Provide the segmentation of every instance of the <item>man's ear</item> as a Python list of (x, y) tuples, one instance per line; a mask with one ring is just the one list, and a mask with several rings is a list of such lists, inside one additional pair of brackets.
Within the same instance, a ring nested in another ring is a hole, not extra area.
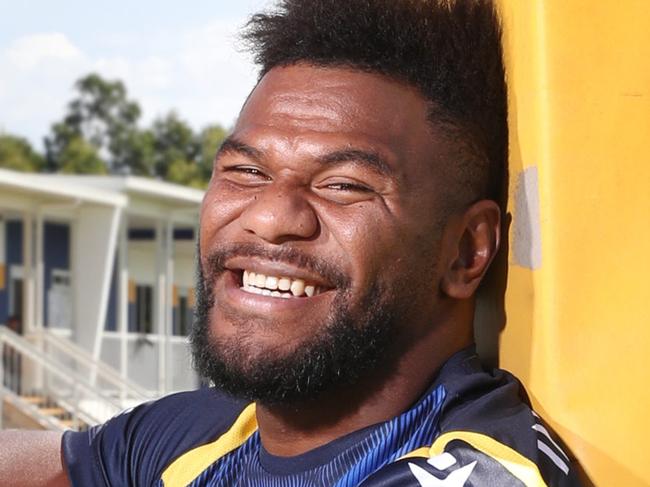
[(451, 258), (441, 282), (441, 289), (444, 294), (454, 299), (466, 299), (473, 296), (498, 250), (500, 242), (500, 209), (496, 202), (489, 200), (481, 200), (468, 208), (454, 223), (447, 235), (448, 241), (444, 243), (449, 246)]

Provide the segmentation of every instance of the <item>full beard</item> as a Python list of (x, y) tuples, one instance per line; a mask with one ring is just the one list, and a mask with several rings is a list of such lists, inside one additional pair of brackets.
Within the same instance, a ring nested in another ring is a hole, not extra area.
[[(239, 336), (227, 338), (216, 337), (213, 331), (217, 326), (211, 319), (213, 309), (221, 305), (214, 300), (213, 279), (206, 279), (199, 263), (197, 270), (195, 321), (190, 339), (192, 346), (194, 365), (199, 374), (209, 380), (217, 387), (236, 397), (269, 405), (286, 404), (315, 400), (324, 393), (340, 387), (356, 384), (370, 371), (376, 369), (386, 354), (396, 329), (396, 317), (400, 315), (395, 306), (389, 305), (388, 292), (377, 285), (371, 286), (353, 310), (347, 280), (335, 271), (312, 258), (292, 255), (292, 258), (328, 274), (331, 280), (338, 283), (331, 310), (322, 321), (300, 325), (315, 331), (290, 350), (280, 353), (276, 350), (258, 351), (252, 343), (256, 340), (250, 336), (258, 330), (247, 323), (241, 323)], [(260, 248), (217, 249), (209, 258), (210, 276), (217, 276), (221, 271), (221, 264), (229, 254), (245, 252), (251, 255), (266, 255)], [(272, 321), (265, 326), (274, 327)]]

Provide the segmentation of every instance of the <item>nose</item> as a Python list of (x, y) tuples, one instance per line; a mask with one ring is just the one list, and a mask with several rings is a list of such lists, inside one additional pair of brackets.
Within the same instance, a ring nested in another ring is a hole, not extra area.
[(279, 244), (285, 241), (310, 239), (318, 232), (318, 219), (313, 209), (299, 188), (285, 187), (275, 184), (271, 184), (258, 193), (255, 198), (246, 208), (240, 216), (240, 221), (243, 229), (270, 243)]

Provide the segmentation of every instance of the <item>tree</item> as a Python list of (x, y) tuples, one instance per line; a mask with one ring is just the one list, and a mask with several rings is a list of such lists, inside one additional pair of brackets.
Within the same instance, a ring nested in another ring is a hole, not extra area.
[(130, 157), (139, 152), (128, 144), (140, 140), (134, 133), (138, 131), (137, 122), (141, 113), (139, 105), (135, 102), (128, 99), (126, 89), (122, 81), (107, 81), (96, 74), (90, 74), (75, 82), (77, 97), (68, 104), (67, 112), (62, 121), (52, 125), (52, 135), (46, 138), (46, 151), (49, 170), (58, 170), (67, 163), (62, 156), (67, 146), (75, 139), (80, 138), (91, 144), (106, 161), (113, 172), (119, 172), (132, 165), (138, 166)]
[(149, 177), (156, 176), (154, 164), (155, 158), (155, 137), (151, 130), (137, 130), (124, 133), (124, 138), (120, 141), (113, 164), (114, 172), (119, 172)]
[(43, 157), (35, 151), (26, 139), (6, 134), (0, 134), (0, 167), (19, 171), (30, 172), (40, 171), (44, 165)]
[(216, 152), (227, 135), (226, 129), (218, 125), (206, 127), (198, 136), (194, 135), (191, 128), (185, 121), (181, 120), (175, 112), (171, 112), (165, 117), (154, 122), (152, 131), (155, 139), (155, 166), (156, 174), (168, 181), (198, 188), (205, 188), (211, 176), (213, 162)]
[(63, 122), (52, 124), (51, 135), (44, 139), (46, 150), (46, 162), (45, 166), (48, 171), (53, 172), (59, 171), (64, 164), (65, 160), (62, 155), (66, 149), (67, 146), (73, 139), (82, 137), (82, 135), (73, 127)]
[(229, 133), (224, 128), (219, 125), (213, 125), (203, 129), (200, 135), (198, 141), (200, 149), (198, 161), (201, 178), (207, 183), (211, 176), (214, 159), (217, 151)]
[(176, 159), (169, 164), (165, 178), (167, 181), (187, 186), (203, 189), (206, 187), (206, 181), (201, 174), (200, 168), (195, 161), (188, 161), (184, 159)]
[(188, 124), (173, 111), (154, 121), (150, 129), (142, 130), (137, 126), (141, 113), (139, 105), (128, 98), (126, 89), (122, 81), (108, 81), (95, 74), (90, 74), (75, 82), (76, 96), (67, 106), (67, 111), (62, 120), (53, 124), (49, 136), (45, 138), (46, 150), (46, 169), (53, 172), (63, 172), (131, 174), (158, 178), (203, 189), (211, 176), (213, 160), (217, 150), (227, 135), (227, 131), (219, 125), (208, 126), (197, 135)]
[(107, 169), (105, 163), (99, 156), (95, 147), (81, 137), (78, 136), (71, 139), (62, 152), (61, 156), (64, 163), (60, 168), (60, 172), (72, 174), (107, 174)]
[(189, 164), (194, 161), (199, 151), (199, 147), (195, 139), (194, 133), (191, 128), (186, 122), (179, 118), (176, 113), (172, 111), (167, 115), (154, 121), (152, 128), (152, 132), (154, 137), (154, 148), (155, 152), (154, 161), (155, 174), (163, 178), (167, 176), (170, 167), (175, 161), (182, 160)]

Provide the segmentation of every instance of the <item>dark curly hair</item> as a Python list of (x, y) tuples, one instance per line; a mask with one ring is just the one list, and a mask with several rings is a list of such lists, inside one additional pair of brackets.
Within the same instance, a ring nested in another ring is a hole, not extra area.
[(255, 56), (255, 60), (261, 67), (260, 78), (274, 67), (302, 63), (323, 66), (347, 67), (384, 75), (416, 87), (430, 103), (430, 119), (454, 145), (452, 161), (456, 183), (450, 188), (453, 194), (445, 195), (459, 205), (485, 198), (504, 203), (507, 166), (507, 98), (502, 57), (500, 24), (492, 1), (486, 0), (280, 0), (275, 11), (253, 15), (243, 31), (243, 39)]

